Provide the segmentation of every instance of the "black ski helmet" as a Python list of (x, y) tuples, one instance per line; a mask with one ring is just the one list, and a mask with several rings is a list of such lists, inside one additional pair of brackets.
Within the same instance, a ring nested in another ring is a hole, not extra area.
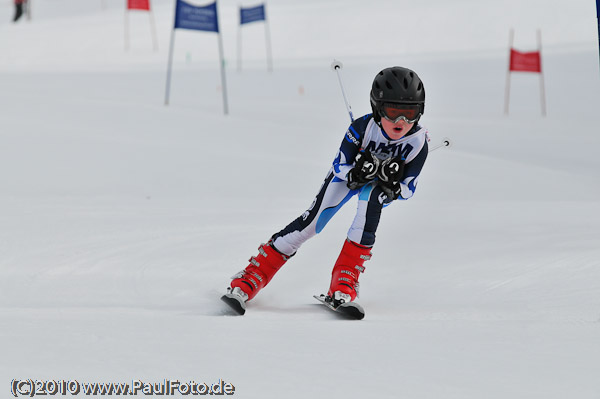
[(373, 82), (370, 94), (370, 100), (374, 118), (376, 122), (380, 123), (381, 117), (380, 108), (383, 103), (394, 103), (420, 105), (421, 109), (421, 116), (424, 112), (425, 100), (425, 90), (422, 82), (418, 75), (410, 69), (396, 66), (384, 69), (377, 74)]

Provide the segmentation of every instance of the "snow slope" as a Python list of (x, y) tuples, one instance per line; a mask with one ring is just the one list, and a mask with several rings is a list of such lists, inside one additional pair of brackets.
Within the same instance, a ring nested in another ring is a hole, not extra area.
[[(412, 2), (383, 0), (269, 1), (275, 70), (267, 74), (261, 24), (244, 27), (244, 71), (235, 72), (236, 2), (220, 2), (231, 114), (223, 117), (215, 35), (177, 31), (171, 105), (163, 106), (167, 57), (173, 2), (153, 0), (160, 50), (153, 52), (147, 14), (131, 13), (131, 51), (123, 50), (123, 9), (121, 1), (36, 0), (33, 21), (12, 25), (10, 1), (0, 3), (0, 192), (0, 393), (8, 398), (12, 379), (44, 379), (110, 382), (159, 382), (166, 379), (212, 383), (222, 379), (234, 385), (239, 398), (583, 398), (600, 398), (600, 201), (599, 117), (600, 93), (596, 21), (592, 2), (559, 0)], [(331, 269), (355, 210), (350, 202), (318, 237), (308, 242), (249, 307), (246, 317), (229, 317), (218, 299), (233, 274), (244, 267), (258, 245), (310, 206), (349, 122), (330, 62), (334, 57), (344, 61), (343, 76), (355, 116), (369, 112), (368, 93), (373, 75), (384, 67), (398, 64), (416, 69), (426, 83), (428, 99), (423, 123), (430, 129), (433, 145), (450, 136), (454, 146), (431, 153), (414, 199), (385, 208), (373, 257), (361, 279), (361, 300), (368, 316), (361, 323), (335, 319), (310, 297), (327, 289)], [(509, 25), (516, 27), (519, 48), (535, 47), (535, 28), (542, 28), (548, 117), (540, 117), (538, 76), (513, 73), (510, 117), (502, 115)]]

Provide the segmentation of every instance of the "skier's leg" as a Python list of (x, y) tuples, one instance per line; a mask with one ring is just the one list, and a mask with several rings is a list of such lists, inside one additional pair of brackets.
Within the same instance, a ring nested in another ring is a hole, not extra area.
[(380, 219), (382, 209), (386, 204), (387, 198), (381, 187), (373, 183), (364, 186), (360, 191), (358, 200), (357, 211), (355, 218), (348, 232), (348, 239), (358, 244), (369, 247), (373, 247), (376, 236), (376, 232)]
[(346, 181), (335, 178), (333, 171), (330, 171), (317, 195), (309, 208), (301, 215), (287, 226), (272, 237), (274, 245), (279, 251), (290, 256), (296, 252), (304, 242), (321, 232), (329, 221), (346, 202), (359, 191), (355, 190), (351, 190), (347, 188)]
[(348, 199), (358, 192), (347, 189), (346, 182), (335, 178), (331, 171), (326, 178), (320, 190), (309, 209), (278, 233), (274, 234), (267, 244), (262, 244), (259, 248), (259, 255), (250, 259), (250, 264), (233, 278), (230, 288), (243, 296), (248, 296), (243, 300), (250, 300), (263, 288), (269, 283), (275, 274), (283, 265), (297, 250), (304, 242), (322, 230), (331, 218)]

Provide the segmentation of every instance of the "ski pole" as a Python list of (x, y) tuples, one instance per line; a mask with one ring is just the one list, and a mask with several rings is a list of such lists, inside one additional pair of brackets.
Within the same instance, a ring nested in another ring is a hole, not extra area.
[(452, 144), (451, 140), (447, 137), (446, 137), (444, 138), (443, 138), (441, 143), (429, 148), (428, 152), (431, 152), (443, 147), (450, 147)]
[(334, 70), (337, 74), (338, 79), (344, 100), (345, 104), (351, 120), (351, 122), (354, 122), (353, 114), (351, 108), (351, 107), (347, 100), (339, 70), (343, 68), (343, 64), (339, 61), (334, 59), (334, 60), (331, 65), (332, 70)]

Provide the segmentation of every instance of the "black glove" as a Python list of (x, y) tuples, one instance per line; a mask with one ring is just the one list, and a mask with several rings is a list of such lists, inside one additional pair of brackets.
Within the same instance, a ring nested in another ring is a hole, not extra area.
[(399, 182), (387, 183), (385, 184), (380, 182), (380, 186), (383, 191), (387, 197), (387, 199), (386, 203), (390, 202), (397, 199), (400, 196), (401, 192), (401, 185)]
[(380, 160), (367, 151), (367, 152), (360, 153), (356, 156), (354, 168), (350, 170), (347, 176), (348, 182), (347, 187), (353, 190), (361, 187), (375, 178), (379, 168)]
[(399, 155), (395, 157), (391, 157), (382, 161), (378, 171), (377, 177), (379, 178), (379, 184), (384, 192), (387, 196), (389, 201), (395, 200), (400, 196), (401, 190), (401, 186), (400, 182), (403, 176), (405, 161), (402, 156)]
[(402, 156), (398, 155), (399, 156), (388, 158), (382, 161), (380, 166), (378, 170), (377, 176), (382, 183), (389, 183), (398, 182), (401, 178), (403, 174), (404, 170), (405, 161)]

